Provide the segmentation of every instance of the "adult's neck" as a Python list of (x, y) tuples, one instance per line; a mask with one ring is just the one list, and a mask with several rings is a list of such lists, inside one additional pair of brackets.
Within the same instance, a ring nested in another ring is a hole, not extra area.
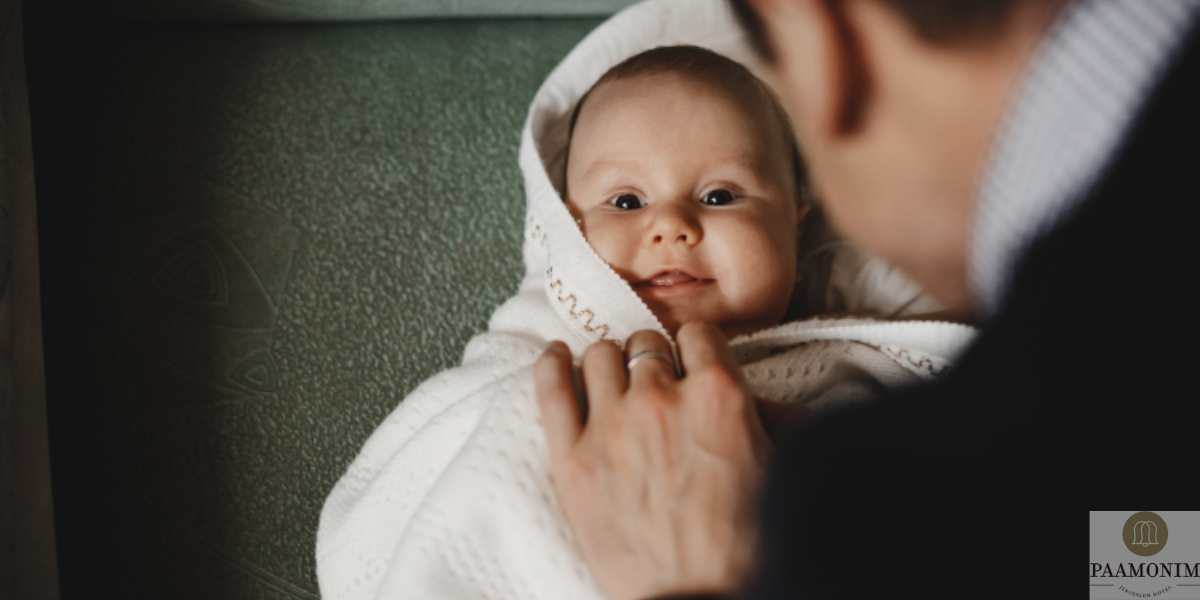
[[(845, 18), (860, 31), (859, 50), (871, 85), (860, 128), (863, 164), (854, 165), (838, 180), (851, 186), (863, 185), (852, 194), (896, 194), (901, 201), (890, 203), (896, 212), (886, 217), (892, 225), (891, 234), (876, 235), (871, 249), (890, 260), (960, 315), (973, 312), (977, 300), (972, 297), (968, 274), (974, 204), (978, 187), (1000, 125), (1032, 55), (1066, 1), (1027, 0), (1015, 3), (1005, 22), (983, 35), (950, 42), (932, 42), (923, 38), (885, 2), (874, 0), (847, 1)], [(863, 167), (870, 160), (874, 168)]]

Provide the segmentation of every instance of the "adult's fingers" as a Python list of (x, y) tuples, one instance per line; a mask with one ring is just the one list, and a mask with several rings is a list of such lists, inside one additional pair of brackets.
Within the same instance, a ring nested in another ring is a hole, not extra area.
[(762, 438), (762, 442), (766, 443), (766, 435), (753, 401), (747, 392), (744, 378), (725, 336), (716, 326), (706, 323), (695, 322), (684, 324), (677, 333), (677, 341), (684, 370), (685, 396), (702, 395), (707, 401), (697, 406), (703, 409), (688, 412), (694, 426), (719, 438), (729, 436), (729, 427), (735, 427), (730, 417), (740, 414), (746, 427), (751, 430), (750, 439)]
[(609, 404), (616, 401), (624, 394), (627, 387), (627, 380), (623, 352), (615, 343), (603, 341), (591, 345), (584, 353), (582, 363), (582, 375), (588, 401), (589, 419), (604, 412)]
[(714, 369), (730, 374), (736, 382), (741, 382), (741, 371), (725, 336), (716, 326), (705, 322), (690, 322), (681, 326), (676, 336), (680, 357), (685, 375), (692, 373)]
[[(661, 384), (668, 381), (674, 381), (676, 377), (675, 361), (670, 344), (665, 337), (655, 331), (643, 330), (634, 334), (627, 340), (626, 347), (629, 359), (642, 355), (641, 359), (629, 369), (630, 389), (636, 389), (651, 383)], [(657, 353), (649, 355), (643, 353)]]
[(552, 462), (556, 462), (573, 448), (581, 433), (582, 425), (580, 412), (571, 378), (572, 358), (569, 350), (565, 344), (557, 340), (550, 344), (534, 365), (535, 391), (541, 416), (541, 423), (546, 435)]

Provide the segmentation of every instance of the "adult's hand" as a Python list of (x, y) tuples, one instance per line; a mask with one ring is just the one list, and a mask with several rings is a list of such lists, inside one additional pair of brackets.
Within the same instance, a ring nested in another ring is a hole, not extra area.
[[(770, 448), (755, 405), (723, 334), (713, 325), (694, 323), (681, 326), (677, 338), (684, 375), (676, 380), (674, 365), (660, 358), (644, 358), (627, 373), (627, 357), (616, 344), (602, 342), (589, 347), (583, 356), (582, 371), (589, 415), (584, 423), (572, 385), (570, 352), (560, 341), (550, 345), (535, 366), (538, 401), (550, 451), (554, 483), (562, 508), (599, 586), (613, 600), (637, 600), (675, 593), (736, 593), (752, 567), (756, 543), (758, 494)], [(629, 357), (649, 350), (671, 355), (668, 341), (655, 332), (641, 331), (627, 341)]]

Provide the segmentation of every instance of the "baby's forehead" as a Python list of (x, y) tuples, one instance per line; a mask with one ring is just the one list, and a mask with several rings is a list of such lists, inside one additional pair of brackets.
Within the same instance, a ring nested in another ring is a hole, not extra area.
[(736, 111), (756, 121), (766, 123), (773, 127), (785, 127), (771, 98), (757, 79), (747, 73), (743, 76), (736, 73), (717, 71), (690, 72), (673, 70), (663, 70), (636, 74), (632, 76), (600, 81), (590, 90), (581, 107), (580, 120), (587, 113), (603, 107), (628, 101), (638, 101), (640, 96), (651, 95), (674, 95), (682, 97), (709, 96), (734, 100), (730, 104)]
[[(625, 77), (602, 80), (593, 87), (584, 99), (572, 124), (568, 164), (574, 164), (573, 155), (583, 152), (591, 156), (598, 142), (604, 149), (615, 143), (620, 147), (636, 142), (644, 132), (679, 129), (711, 136), (720, 131), (728, 132), (727, 141), (742, 140), (754, 162), (779, 160), (788, 164), (787, 170), (794, 170), (791, 159), (794, 151), (790, 127), (778, 106), (759, 81), (746, 71), (744, 76), (719, 72), (686, 72), (659, 70)], [(682, 107), (708, 107), (695, 119), (672, 118), (672, 110), (662, 108), (678, 101)], [(734, 151), (737, 145), (720, 144), (721, 149)], [(705, 146), (709, 151), (718, 149), (710, 144)]]

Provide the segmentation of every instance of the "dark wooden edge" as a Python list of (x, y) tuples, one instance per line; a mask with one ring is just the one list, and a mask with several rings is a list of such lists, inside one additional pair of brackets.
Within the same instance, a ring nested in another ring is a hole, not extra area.
[(57, 599), (59, 595), (46, 417), (34, 176), (19, 0), (0, 0), (0, 598), (27, 600)]

